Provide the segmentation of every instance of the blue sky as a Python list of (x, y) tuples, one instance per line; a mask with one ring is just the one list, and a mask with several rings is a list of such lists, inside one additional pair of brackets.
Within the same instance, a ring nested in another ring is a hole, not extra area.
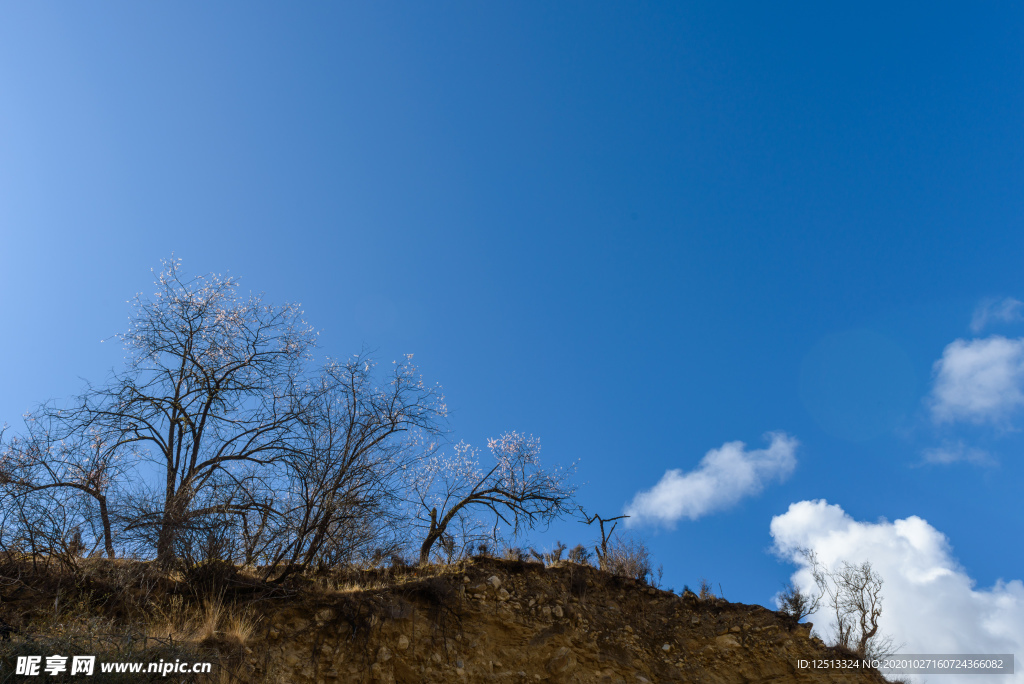
[[(949, 542), (945, 557), (981, 592), (1024, 577), (1020, 378), (1024, 181), (1024, 9), (1013, 5), (860, 4), (841, 7), (752, 3), (309, 3), (300, 8), (268, 3), (107, 3), (96, 5), (12, 4), (0, 22), (0, 265), (0, 420), (13, 424), (38, 401), (70, 395), (120, 362), (118, 345), (99, 342), (125, 329), (130, 296), (152, 288), (152, 269), (173, 252), (190, 273), (227, 272), (274, 301), (300, 301), (321, 335), (323, 353), (343, 357), (368, 345), (383, 362), (412, 352), (426, 378), (444, 386), (457, 437), (478, 445), (507, 429), (535, 434), (550, 462), (580, 461), (581, 501), (592, 511), (616, 515), (671, 470), (698, 474), (714, 507), (674, 521), (650, 516), (635, 521), (676, 589), (709, 577), (731, 599), (765, 604), (798, 567), (779, 559), (782, 529), (770, 526), (794, 504), (825, 499), (858, 525), (920, 518)], [(758, 462), (745, 489), (728, 463), (712, 473), (699, 464), (712, 449), (733, 454), (733, 467)], [(568, 522), (536, 541), (587, 541), (594, 531)], [(782, 460), (771, 461), (769, 431), (799, 443)], [(786, 539), (817, 539), (807, 520)]]

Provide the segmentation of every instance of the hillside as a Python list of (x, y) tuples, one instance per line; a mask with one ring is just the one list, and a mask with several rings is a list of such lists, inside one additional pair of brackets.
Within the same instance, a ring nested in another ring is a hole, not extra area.
[[(87, 654), (82, 638), (97, 648), (103, 633), (136, 634), (131, 644), (111, 638), (100, 658), (150, 660), (179, 658), (214, 661), (213, 676), (178, 677), (178, 681), (326, 683), (343, 682), (498, 682), (601, 683), (885, 682), (876, 671), (835, 672), (797, 668), (797, 661), (843, 657), (809, 636), (810, 627), (763, 607), (670, 593), (586, 566), (569, 563), (543, 564), (477, 557), (452, 566), (354, 571), (335, 578), (304, 579), (285, 587), (260, 586), (231, 569), (163, 579), (136, 562), (133, 572), (113, 577), (121, 586), (109, 586), (110, 577), (94, 568), (72, 587), (66, 583), (11, 586), (3, 593), (2, 617), (18, 630), (4, 646), (4, 681), (10, 681), (11, 655), (58, 648)], [(218, 596), (215, 602), (198, 602), (203, 591)], [(146, 681), (138, 678), (94, 681)], [(60, 601), (75, 605), (60, 611)], [(173, 675), (152, 681), (176, 681)]]

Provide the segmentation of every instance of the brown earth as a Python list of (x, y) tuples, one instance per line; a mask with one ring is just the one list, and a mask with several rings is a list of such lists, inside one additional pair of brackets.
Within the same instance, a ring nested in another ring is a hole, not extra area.
[(700, 599), (691, 593), (681, 596), (573, 563), (544, 564), (475, 558), (428, 577), (412, 576), (377, 589), (310, 593), (290, 605), (266, 606), (258, 630), (247, 643), (246, 663), (253, 675), (297, 684), (347, 682), (428, 683), (527, 682), (634, 684), (670, 682), (725, 684), (756, 682), (798, 683), (887, 681), (874, 669), (823, 670), (797, 666), (800, 660), (836, 662), (850, 657), (810, 637), (810, 626), (762, 606), (731, 603), (716, 598)]
[[(162, 573), (151, 563), (127, 560), (86, 559), (59, 566), (12, 560), (0, 567), (0, 633), (0, 681), (8, 682), (17, 656), (94, 652), (102, 662), (212, 662), (213, 675), (134, 675), (94, 677), (93, 682), (149, 681), (228, 684), (449, 683), (634, 684), (676, 682), (691, 684), (885, 682), (877, 670), (801, 668), (800, 663), (857, 662), (809, 635), (811, 627), (764, 607), (665, 591), (585, 565), (566, 562), (545, 564), (478, 557), (447, 566), (340, 569), (326, 575), (296, 576), (275, 585), (218, 560), (181, 573)], [(51, 681), (80, 681), (76, 675)]]

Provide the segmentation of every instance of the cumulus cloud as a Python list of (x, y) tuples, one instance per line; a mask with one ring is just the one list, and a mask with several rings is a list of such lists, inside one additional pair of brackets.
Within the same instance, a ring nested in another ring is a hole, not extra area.
[(696, 469), (686, 473), (678, 469), (669, 470), (653, 488), (637, 494), (625, 510), (631, 524), (650, 521), (670, 524), (684, 517), (694, 520), (708, 513), (730, 507), (743, 498), (760, 492), (766, 483), (774, 479), (783, 480), (791, 474), (796, 464), (795, 453), (798, 441), (782, 432), (773, 432), (764, 436), (771, 441), (766, 449), (748, 450), (742, 441), (727, 442), (720, 448), (708, 451)]
[(988, 452), (982, 449), (968, 446), (962, 441), (944, 443), (942, 446), (926, 449), (922, 453), (924, 463), (933, 464), (950, 464), (960, 462), (966, 462), (977, 465), (995, 465), (996, 461)]
[(930, 401), (933, 418), (939, 423), (958, 421), (1004, 423), (1012, 413), (1024, 404), (1024, 339), (1009, 339), (997, 335), (986, 338), (970, 340), (957, 339), (945, 348), (941, 359), (934, 363), (935, 379)]
[[(820, 500), (792, 503), (785, 514), (772, 518), (771, 531), (777, 553), (799, 566), (791, 581), (803, 592), (815, 592), (815, 583), (800, 549), (813, 549), (821, 562), (834, 568), (844, 561), (855, 564), (868, 560), (883, 578), (884, 607), (880, 623), (881, 630), (894, 636), (896, 644), (904, 643), (904, 654), (980, 654), (1017, 653), (1016, 675), (999, 677), (1002, 682), (1022, 684), (1024, 676), (1019, 657), (1024, 651), (1024, 584), (1019, 579), (997, 581), (992, 587), (980, 589), (954, 557), (947, 537), (916, 515), (891, 522), (868, 523), (855, 521), (839, 506)], [(965, 675), (927, 675), (930, 684), (944, 682), (963, 684), (986, 680)], [(823, 610), (809, 618), (827, 636), (827, 616)]]
[(1002, 300), (990, 299), (983, 301), (975, 308), (970, 325), (970, 330), (976, 334), (980, 332), (992, 321), (1005, 322), (1014, 322), (1024, 320), (1022, 313), (1024, 309), (1024, 303), (1012, 297), (1008, 297)]

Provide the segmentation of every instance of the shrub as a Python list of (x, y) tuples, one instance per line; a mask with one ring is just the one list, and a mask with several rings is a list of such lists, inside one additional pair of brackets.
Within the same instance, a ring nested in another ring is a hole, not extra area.
[(588, 564), (592, 555), (590, 551), (582, 544), (578, 544), (568, 551), (568, 560), (575, 563), (583, 565)]
[(557, 540), (555, 548), (548, 552), (540, 552), (533, 548), (530, 548), (530, 556), (536, 560), (545, 564), (550, 565), (560, 561), (567, 547), (563, 542)]
[(601, 568), (616, 575), (646, 582), (652, 573), (650, 552), (641, 540), (634, 538), (622, 539), (617, 537), (608, 544), (607, 551), (601, 561)]
[(793, 617), (798, 621), (802, 620), (806, 617), (815, 612), (819, 603), (820, 596), (809, 596), (804, 594), (790, 582), (784, 586), (783, 591), (777, 596), (777, 603), (781, 611)]
[(187, 584), (201, 596), (214, 595), (223, 592), (225, 588), (238, 580), (239, 574), (238, 568), (232, 563), (218, 559), (211, 559), (191, 566), (186, 569), (184, 575)]
[(523, 549), (519, 547), (506, 547), (501, 555), (504, 559), (509, 561), (524, 562), (529, 559), (529, 554)]

